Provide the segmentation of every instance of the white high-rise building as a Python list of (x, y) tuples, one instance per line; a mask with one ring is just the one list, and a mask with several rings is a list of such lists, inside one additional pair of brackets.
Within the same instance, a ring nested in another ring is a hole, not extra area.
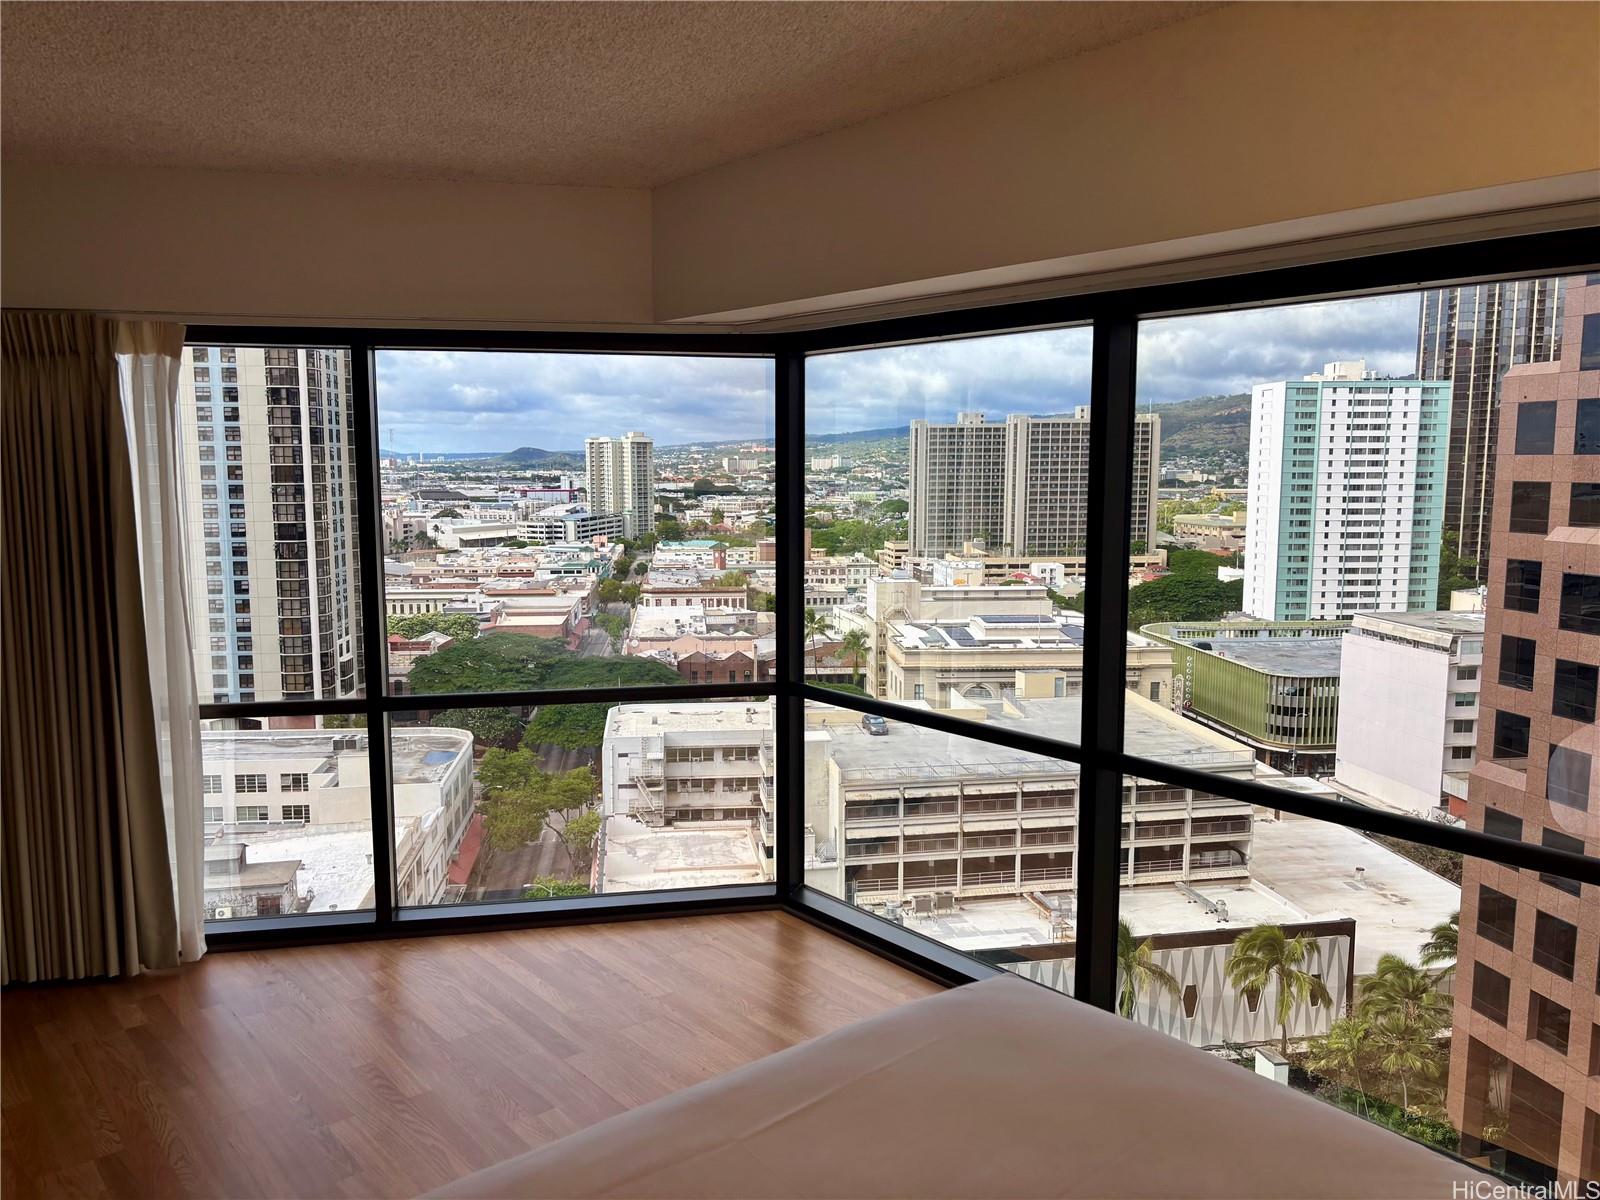
[(184, 348), (179, 387), (188, 531), (204, 554), (191, 562), (191, 613), (201, 701), (214, 703), (349, 697), (363, 687), (355, 495), (356, 481), (347, 350), (194, 346)]
[(1360, 801), (1369, 799), (1422, 816), (1430, 816), (1452, 797), (1465, 803), (1468, 779), (1476, 759), (1485, 616), (1483, 612), (1361, 613), (1342, 639), (1334, 783)]
[[(1077, 406), (1072, 416), (1040, 417), (1012, 414), (1003, 423), (986, 421), (983, 413), (961, 413), (954, 424), (913, 420), (910, 430), (909, 553), (917, 557), (961, 551), (966, 543), (982, 539), (991, 550), (1023, 555), (1083, 555), (1087, 539), (1090, 420), (1089, 406)], [(1153, 546), (1160, 437), (1159, 415), (1142, 414), (1137, 418), (1134, 442), (1135, 464), (1131, 504), (1132, 540)]]
[(586, 478), (589, 511), (595, 514), (615, 513), (623, 517), (624, 537), (636, 537), (653, 532), (655, 523), (655, 476), (652, 438), (643, 433), (630, 431), (621, 437), (590, 437), (585, 440)]
[(1451, 401), (1450, 382), (1374, 378), (1361, 362), (1333, 363), (1305, 379), (1259, 384), (1253, 388), (1244, 604), (1250, 615), (1273, 620), (1343, 619), (1358, 612), (1431, 610), (1435, 607)]

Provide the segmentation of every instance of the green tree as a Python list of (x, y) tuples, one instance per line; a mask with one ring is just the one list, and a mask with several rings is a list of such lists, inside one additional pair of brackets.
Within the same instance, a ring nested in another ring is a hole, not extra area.
[(432, 514), (433, 519), (461, 519), (462, 515), (458, 510), (453, 507), (445, 507)]
[(1133, 1018), (1140, 995), (1154, 988), (1172, 996), (1178, 995), (1179, 985), (1175, 976), (1154, 961), (1151, 939), (1137, 940), (1126, 920), (1119, 920), (1117, 946), (1119, 1013), (1126, 1018)]
[(1369, 1030), (1366, 1020), (1359, 1016), (1340, 1017), (1332, 1023), (1327, 1034), (1312, 1040), (1306, 1066), (1310, 1070), (1355, 1091), (1357, 1112), (1365, 1109), (1367, 1097), (1364, 1075), (1371, 1056), (1367, 1041)]
[(658, 541), (678, 541), (683, 539), (683, 527), (678, 519), (670, 517), (659, 517), (656, 522), (656, 536)]
[(714, 586), (731, 588), (736, 587), (746, 587), (749, 583), (749, 575), (741, 570), (733, 569), (725, 572), (714, 579)]
[(632, 575), (641, 577), (647, 574), (649, 570), (649, 563), (645, 561), (639, 561), (634, 564), (632, 568)]
[(430, 724), (435, 727), (464, 729), (470, 732), (478, 744), (491, 747), (516, 745), (523, 733), (523, 723), (510, 709), (496, 707), (457, 709), (440, 712), (431, 717)]
[(357, 714), (329, 714), (322, 719), (322, 728), (327, 729), (339, 729), (366, 728), (367, 722), (365, 715)]
[(882, 502), (878, 505), (878, 511), (887, 515), (905, 515), (909, 509), (909, 505), (906, 500), (898, 499), (890, 499)]
[(626, 619), (612, 614), (600, 613), (594, 619), (595, 623), (614, 639), (621, 639), (625, 635), (627, 627)]
[(851, 629), (841, 638), (840, 653), (842, 658), (851, 667), (856, 685), (861, 686), (861, 665), (869, 652), (869, 644), (865, 632), (860, 629)]
[(816, 664), (817, 642), (832, 634), (833, 628), (829, 616), (817, 609), (808, 607), (805, 611), (803, 619), (803, 635), (808, 646), (812, 670), (815, 671)]
[(1240, 992), (1258, 991), (1264, 995), (1270, 985), (1275, 988), (1274, 1013), (1280, 1029), (1280, 1050), (1286, 1057), (1288, 1052), (1288, 1023), (1296, 1005), (1314, 999), (1320, 1004), (1331, 1005), (1331, 998), (1323, 981), (1305, 967), (1316, 964), (1319, 955), (1316, 943), (1304, 934), (1288, 939), (1280, 926), (1258, 925), (1236, 937), (1225, 967), (1225, 974), (1230, 984)]
[(511, 850), (539, 838), (549, 813), (581, 807), (592, 801), (594, 794), (594, 775), (587, 766), (559, 774), (551, 774), (532, 769), (522, 786), (504, 790), (485, 791), (485, 833), (492, 846), (501, 850)]
[(414, 639), (436, 632), (457, 640), (466, 640), (476, 637), (479, 631), (479, 625), (476, 617), (466, 614), (425, 613), (405, 616), (389, 616), (386, 627), (388, 634)]
[(1378, 1066), (1398, 1080), (1401, 1090), (1401, 1107), (1410, 1112), (1410, 1087), (1419, 1080), (1431, 1081), (1438, 1078), (1442, 1070), (1442, 1054), (1436, 1039), (1437, 1030), (1428, 1028), (1425, 1024), (1411, 1024), (1398, 1015), (1375, 1022), (1370, 1026), (1367, 1043)]
[(549, 664), (564, 655), (572, 656), (563, 644), (552, 640), (517, 633), (493, 633), (468, 641), (458, 641), (416, 662), (410, 672), (409, 683), (414, 693), (507, 691), (528, 691), (538, 687)]
[(495, 748), (487, 751), (476, 768), (476, 780), (486, 797), (527, 789), (538, 772), (535, 756), (526, 749), (510, 750)]
[(1460, 913), (1458, 909), (1447, 921), (1434, 925), (1430, 931), (1428, 939), (1420, 948), (1419, 960), (1424, 966), (1441, 968), (1434, 978), (1441, 979), (1454, 972), (1458, 953), (1458, 930)]
[(1451, 1000), (1435, 990), (1436, 977), (1426, 969), (1391, 953), (1384, 953), (1379, 959), (1373, 974), (1362, 982), (1357, 1011), (1374, 1024), (1386, 1021), (1397, 1021), (1426, 1030), (1430, 1037), (1450, 1022)]
[(592, 858), (596, 841), (600, 832), (602, 820), (599, 814), (591, 810), (566, 822), (562, 830), (562, 838), (573, 858), (574, 864), (580, 869), (586, 869)]
[(597, 704), (542, 705), (528, 726), (524, 738), (524, 746), (551, 745), (571, 750), (599, 748), (603, 741), (607, 715), (611, 705)]
[(1459, 535), (1454, 531), (1447, 530), (1442, 534), (1439, 564), (1439, 584), (1435, 607), (1441, 610), (1448, 610), (1450, 606), (1450, 593), (1455, 590), (1476, 587), (1480, 564), (1474, 560), (1463, 558), (1459, 552)]
[(725, 519), (725, 511), (721, 508), (713, 508), (709, 513), (711, 525), (721, 525)]
[(590, 887), (579, 881), (562, 880), (549, 876), (541, 876), (530, 882), (525, 888), (522, 898), (528, 900), (583, 897), (591, 894)]
[(753, 590), (751, 602), (754, 611), (763, 612), (776, 612), (776, 598), (774, 593), (758, 590)]

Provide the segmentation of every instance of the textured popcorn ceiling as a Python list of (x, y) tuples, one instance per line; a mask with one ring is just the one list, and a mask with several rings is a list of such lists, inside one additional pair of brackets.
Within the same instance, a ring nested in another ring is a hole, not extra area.
[(651, 187), (730, 160), (1145, 33), (1216, 7), (1210, 3), (1048, 3), (794, 3), (6, 3), (3, 7), (3, 145), (10, 160)]

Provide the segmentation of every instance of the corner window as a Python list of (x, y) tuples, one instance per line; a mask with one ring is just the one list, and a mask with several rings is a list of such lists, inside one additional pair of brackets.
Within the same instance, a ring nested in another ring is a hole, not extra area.
[(1600, 527), (1600, 483), (1592, 482), (1574, 482), (1571, 486), (1567, 524), (1574, 527), (1587, 528)]

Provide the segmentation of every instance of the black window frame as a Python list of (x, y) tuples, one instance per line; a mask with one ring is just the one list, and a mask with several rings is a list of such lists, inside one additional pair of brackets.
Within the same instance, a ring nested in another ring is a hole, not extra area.
[[(382, 594), (375, 403), (375, 355), (381, 349), (479, 350), (760, 356), (774, 361), (778, 612), (776, 672), (771, 682), (429, 696), (433, 710), (517, 704), (777, 697), (776, 756), (785, 775), (803, 769), (804, 705), (812, 700), (1080, 764), (1075, 998), (1115, 1010), (1121, 807), (1125, 775), (1219, 795), (1511, 866), (1600, 883), (1600, 859), (1130, 755), (1123, 747), (1126, 640), (1092, 635), (1094, 630), (1126, 628), (1130, 531), (1127, 517), (1133, 459), (1137, 335), (1140, 320), (1551, 275), (1578, 275), (1597, 268), (1595, 230), (1584, 228), (1373, 254), (1336, 261), (1024, 301), (974, 305), (903, 317), (847, 320), (815, 328), (721, 332), (542, 332), (337, 326), (195, 326), (187, 331), (193, 345), (348, 348), (357, 472), (361, 591), (371, 616)], [(1092, 696), (1077, 743), (971, 723), (955, 716), (828, 690), (803, 677), (803, 569), (798, 553), (804, 512), (805, 374), (807, 355), (1081, 324), (1092, 330), (1090, 467), (1084, 692)], [(942, 981), (954, 983), (990, 976), (1000, 969), (901, 926), (893, 925), (805, 884), (802, 788), (779, 787), (775, 879), (763, 885), (403, 910), (396, 904), (392, 837), (373, 837), (375, 908), (364, 912), (256, 918), (207, 924), (210, 945), (227, 948), (779, 907)], [(201, 718), (357, 714), (368, 717), (373, 830), (393, 828), (388, 740), (391, 713), (415, 710), (418, 700), (369, 683), (382, 677), (384, 622), (363, 620), (366, 696), (337, 700), (202, 705)]]

